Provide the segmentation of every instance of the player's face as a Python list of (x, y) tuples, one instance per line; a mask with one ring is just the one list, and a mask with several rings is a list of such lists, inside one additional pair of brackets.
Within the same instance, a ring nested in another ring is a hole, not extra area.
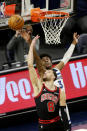
[(43, 76), (43, 81), (48, 81), (56, 79), (55, 78), (53, 71), (54, 70), (46, 70)]
[(48, 69), (50, 69), (52, 66), (52, 62), (50, 58), (46, 56), (41, 59), (42, 60), (42, 64)]

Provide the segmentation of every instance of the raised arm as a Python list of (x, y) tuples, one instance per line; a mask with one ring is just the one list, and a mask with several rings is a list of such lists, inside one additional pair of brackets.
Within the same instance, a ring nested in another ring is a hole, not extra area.
[(36, 63), (36, 64), (38, 71), (39, 74), (42, 79), (42, 77), (46, 69), (45, 68), (42, 63), (40, 58), (35, 49), (34, 47), (34, 55)]
[(72, 55), (75, 48), (75, 46), (78, 42), (78, 37), (80, 36), (76, 34), (78, 33), (74, 33), (73, 35), (73, 39), (72, 43), (66, 53), (65, 53), (63, 58), (60, 63), (55, 66), (56, 69), (57, 67), (60, 71), (70, 59), (70, 58)]
[(14, 49), (17, 45), (19, 41), (18, 36), (21, 35), (21, 31), (23, 30), (17, 30), (15, 34), (11, 39), (7, 45), (7, 49), (9, 50)]
[(30, 77), (34, 90), (34, 94), (35, 96), (39, 94), (41, 87), (41, 83), (38, 77), (35, 69), (33, 65), (34, 58), (33, 57), (33, 49), (35, 45), (36, 41), (39, 37), (38, 34), (32, 41), (30, 47), (30, 49), (28, 54), (27, 59), (29, 70)]
[[(37, 65), (38, 72), (41, 78), (42, 78), (43, 75), (45, 71), (45, 67), (44, 67), (38, 54), (39, 53), (37, 53), (35, 48), (33, 48), (34, 56), (36, 63), (36, 67)], [(31, 40), (32, 42), (30, 35), (26, 32), (25, 31), (22, 35), (22, 37), (26, 40), (30, 47), (31, 43)], [(37, 44), (37, 43), (36, 42), (36, 44)]]

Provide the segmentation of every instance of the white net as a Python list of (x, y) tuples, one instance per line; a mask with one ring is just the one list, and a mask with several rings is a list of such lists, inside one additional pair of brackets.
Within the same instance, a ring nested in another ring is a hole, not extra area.
[[(60, 35), (63, 28), (68, 18), (54, 19), (56, 18), (52, 19), (47, 19), (47, 17), (44, 21), (40, 21), (41, 25), (45, 35), (45, 40), (46, 44), (50, 44), (48, 45), (53, 44), (57, 44), (61, 43), (60, 39)], [(46, 17), (50, 16), (48, 17), (53, 17), (53, 13), (52, 15), (49, 16), (49, 15)], [(55, 18), (55, 15), (54, 16)]]

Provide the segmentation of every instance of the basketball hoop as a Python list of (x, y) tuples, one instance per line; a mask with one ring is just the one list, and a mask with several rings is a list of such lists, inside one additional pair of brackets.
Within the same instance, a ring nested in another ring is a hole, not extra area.
[(57, 11), (43, 11), (39, 9), (41, 8), (35, 8), (31, 10), (31, 18), (32, 22), (40, 22), (45, 35), (45, 38), (46, 44), (57, 44), (61, 43), (60, 39), (60, 35), (63, 28), (65, 24), (69, 17), (69, 13)]

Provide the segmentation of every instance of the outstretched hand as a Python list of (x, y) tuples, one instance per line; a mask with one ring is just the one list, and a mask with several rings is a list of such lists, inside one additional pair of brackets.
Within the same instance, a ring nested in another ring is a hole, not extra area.
[(73, 35), (73, 42), (72, 43), (76, 45), (78, 42), (79, 35), (78, 35), (76, 31)]
[(31, 44), (34, 48), (37, 40), (37, 38), (38, 40), (40, 36), (36, 35), (36, 37), (34, 37), (31, 43)]

